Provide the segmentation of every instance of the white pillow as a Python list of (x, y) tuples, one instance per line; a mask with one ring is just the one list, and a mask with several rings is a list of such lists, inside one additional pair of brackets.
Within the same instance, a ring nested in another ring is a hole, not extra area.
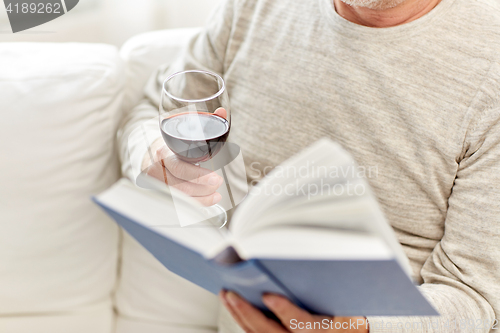
[[(117, 333), (208, 333), (216, 331), (219, 304), (216, 296), (187, 281), (170, 272), (128, 234), (124, 233), (122, 249), (122, 262), (118, 288), (116, 294), (116, 306), (118, 311), (117, 326)], [(188, 41), (199, 29), (198, 28), (158, 31), (139, 35), (126, 42), (121, 50), (120, 54), (126, 63), (127, 81), (125, 103), (125, 108), (131, 108), (138, 103), (143, 93), (143, 87), (155, 69), (161, 64), (171, 62)]]
[(0, 332), (74, 332), (111, 333), (114, 323), (111, 295), (116, 283), (119, 229), (91, 200), (90, 196), (107, 188), (120, 176), (115, 148), (115, 135), (120, 114), (124, 78), (122, 63), (115, 48), (107, 45), (81, 44), (2, 43), (0, 48), (0, 149), (2, 162), (0, 169)]

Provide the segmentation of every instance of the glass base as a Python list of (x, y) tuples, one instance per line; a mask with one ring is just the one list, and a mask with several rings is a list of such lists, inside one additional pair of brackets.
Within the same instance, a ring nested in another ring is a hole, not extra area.
[(206, 220), (206, 221), (215, 226), (219, 228), (223, 228), (227, 223), (227, 214), (225, 210), (220, 206), (216, 204), (216, 205), (211, 206), (202, 208), (203, 212), (208, 216), (212, 216)]

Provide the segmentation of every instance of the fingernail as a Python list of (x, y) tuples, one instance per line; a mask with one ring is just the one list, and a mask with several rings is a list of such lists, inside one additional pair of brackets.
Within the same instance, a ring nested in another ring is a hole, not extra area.
[(209, 185), (216, 186), (214, 185), (219, 185), (220, 181), (220, 177), (216, 175), (212, 175), (209, 179), (208, 181)]
[(226, 294), (226, 298), (230, 305), (234, 307), (235, 306), (237, 305), (239, 301), (239, 297), (233, 292), (229, 292)]
[(215, 204), (221, 200), (221, 194), (220, 194), (216, 192), (213, 197), (213, 203), (211, 204)]
[(277, 304), (278, 300), (279, 301), (278, 297), (277, 297), (273, 295), (264, 295), (263, 298), (263, 302), (266, 306), (270, 308), (274, 308)]

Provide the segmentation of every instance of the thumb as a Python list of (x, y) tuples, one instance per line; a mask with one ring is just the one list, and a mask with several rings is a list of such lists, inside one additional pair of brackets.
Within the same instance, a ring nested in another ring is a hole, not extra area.
[(220, 107), (216, 110), (215, 110), (214, 114), (219, 116), (227, 120), (227, 112), (224, 108)]
[(298, 326), (297, 324), (300, 323), (313, 322), (318, 320), (308, 312), (301, 309), (292, 303), (284, 297), (276, 295), (268, 294), (263, 296), (263, 301), (266, 306), (279, 318), (283, 326), (292, 332), (299, 332), (302, 330), (297, 330)]

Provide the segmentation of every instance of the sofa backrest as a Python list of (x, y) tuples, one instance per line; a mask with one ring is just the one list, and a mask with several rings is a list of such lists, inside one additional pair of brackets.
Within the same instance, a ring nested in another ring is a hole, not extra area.
[(154, 31), (135, 36), (128, 40), (122, 47), (120, 51), (120, 55), (126, 65), (126, 80), (125, 93), (123, 105), (124, 109), (129, 109), (138, 104), (143, 94), (143, 88), (153, 72), (162, 64), (167, 64), (173, 61), (192, 36), (199, 32), (201, 28), (186, 28), (182, 29), (177, 29)]

